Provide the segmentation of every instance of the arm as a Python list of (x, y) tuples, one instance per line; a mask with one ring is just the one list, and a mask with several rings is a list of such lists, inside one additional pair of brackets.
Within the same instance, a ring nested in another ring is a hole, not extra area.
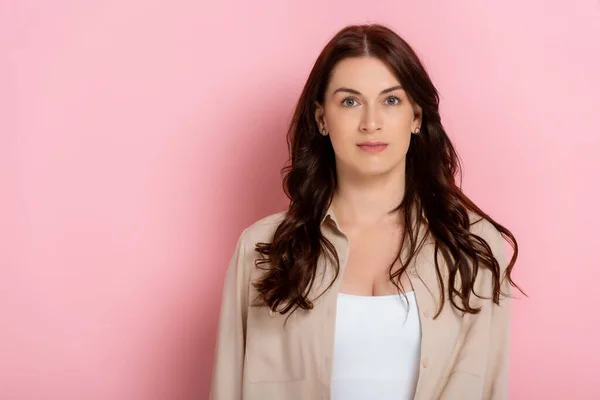
[[(485, 376), (483, 399), (490, 400), (504, 400), (508, 399), (508, 378), (509, 362), (511, 315), (512, 300), (510, 297), (500, 298), (500, 305), (492, 304), (491, 322), (490, 329), (490, 346), (488, 352), (488, 361)], [(507, 263), (504, 245), (504, 241), (501, 235), (492, 225), (488, 225), (486, 238), (491, 248), (494, 255), (499, 262), (501, 273), (502, 279), (508, 263)], [(502, 292), (511, 295), (511, 287), (507, 280), (503, 280), (501, 286)]]
[(225, 276), (220, 313), (210, 395), (210, 400), (231, 400), (242, 399), (242, 383), (245, 349), (247, 305), (248, 281), (244, 265), (246, 251), (243, 240), (244, 232), (239, 239)]

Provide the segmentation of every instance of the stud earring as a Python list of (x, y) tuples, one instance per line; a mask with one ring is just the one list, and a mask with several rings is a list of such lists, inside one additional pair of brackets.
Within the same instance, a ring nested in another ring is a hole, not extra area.
[(419, 135), (420, 131), (420, 127), (418, 127), (414, 130), (416, 131), (411, 133), (414, 133), (412, 134)]

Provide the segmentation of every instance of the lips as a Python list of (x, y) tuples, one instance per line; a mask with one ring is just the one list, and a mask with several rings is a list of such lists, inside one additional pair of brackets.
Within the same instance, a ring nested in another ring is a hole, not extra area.
[(380, 142), (365, 142), (357, 145), (362, 150), (371, 153), (376, 153), (384, 150), (388, 145), (388, 144)]
[(387, 143), (381, 142), (361, 142), (363, 143), (359, 143), (358, 146), (372, 146), (387, 145)]

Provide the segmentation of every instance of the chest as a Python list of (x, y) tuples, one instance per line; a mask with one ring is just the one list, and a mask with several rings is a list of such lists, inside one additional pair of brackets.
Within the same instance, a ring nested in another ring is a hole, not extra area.
[(398, 273), (402, 266), (398, 256), (400, 250), (402, 237), (400, 229), (383, 229), (379, 228), (353, 232), (348, 235), (349, 245), (348, 257), (342, 277), (340, 287), (340, 292), (364, 296), (380, 296), (394, 294), (398, 291), (392, 280), (399, 284), (403, 291), (412, 291), (412, 286), (408, 278), (404, 273), (401, 277)]

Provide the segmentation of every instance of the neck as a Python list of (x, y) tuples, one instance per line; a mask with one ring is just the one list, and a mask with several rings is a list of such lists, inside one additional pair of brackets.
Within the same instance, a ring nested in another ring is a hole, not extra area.
[(388, 214), (400, 204), (404, 197), (405, 185), (404, 175), (391, 174), (387, 176), (371, 177), (364, 179), (338, 179), (338, 184), (332, 202), (332, 207), (337, 219), (346, 225), (357, 226), (372, 226), (388, 222), (396, 224), (398, 222), (399, 212)]

